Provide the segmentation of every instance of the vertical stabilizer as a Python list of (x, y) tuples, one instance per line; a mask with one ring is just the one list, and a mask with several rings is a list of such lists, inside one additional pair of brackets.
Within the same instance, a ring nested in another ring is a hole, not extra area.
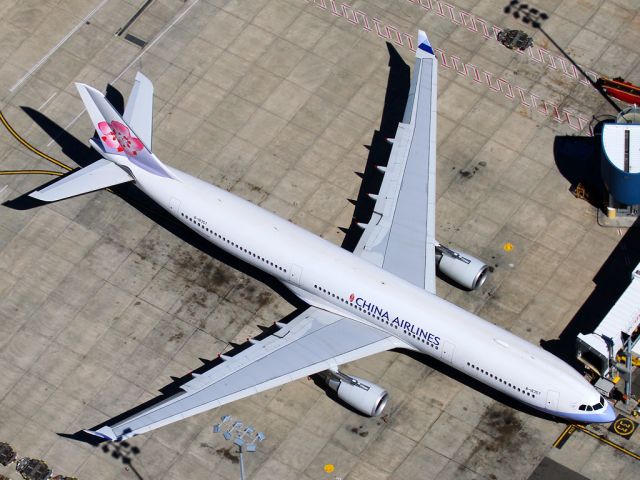
[[(77, 88), (102, 142), (106, 152), (124, 156), (132, 163), (140, 168), (156, 175), (171, 178), (176, 178), (172, 172), (151, 152), (132, 128), (108, 101), (101, 92), (85, 84), (76, 83)], [(131, 118), (135, 119), (137, 115), (133, 114)], [(134, 105), (138, 102), (133, 99)]]
[(124, 121), (136, 132), (140, 139), (149, 150), (152, 150), (153, 109), (153, 85), (151, 81), (139, 71), (135, 78), (135, 82), (127, 103), (123, 116)]

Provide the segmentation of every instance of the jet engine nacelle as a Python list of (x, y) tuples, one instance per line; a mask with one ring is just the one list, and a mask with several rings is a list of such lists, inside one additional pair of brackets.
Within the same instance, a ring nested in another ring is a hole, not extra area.
[(455, 282), (464, 287), (471, 290), (475, 289), (481, 286), (485, 281), (489, 272), (489, 267), (478, 259), (463, 252), (459, 252), (444, 246), (438, 244), (436, 251), (437, 264), (439, 271)]
[(321, 373), (324, 377), (326, 384), (337, 393), (338, 398), (363, 414), (374, 417), (380, 415), (384, 409), (388, 401), (388, 393), (380, 386), (358, 377), (346, 375), (338, 371), (327, 371)]

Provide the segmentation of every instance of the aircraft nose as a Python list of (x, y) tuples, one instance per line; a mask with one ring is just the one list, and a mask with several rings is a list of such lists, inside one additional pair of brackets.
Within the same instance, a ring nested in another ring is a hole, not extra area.
[(597, 415), (597, 419), (595, 423), (609, 423), (614, 421), (617, 415), (615, 410), (611, 404), (607, 401), (605, 401), (606, 406), (605, 411)]

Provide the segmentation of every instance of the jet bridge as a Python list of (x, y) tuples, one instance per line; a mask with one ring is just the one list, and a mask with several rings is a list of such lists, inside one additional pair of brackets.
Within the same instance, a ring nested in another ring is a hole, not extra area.
[(621, 350), (626, 351), (628, 340), (631, 336), (632, 345), (635, 339), (635, 344), (632, 349), (632, 354), (640, 356), (640, 342), (637, 342), (638, 337), (634, 335), (640, 324), (640, 264), (637, 264), (631, 276), (631, 283), (592, 334), (577, 334), (577, 358), (590, 369), (594, 371), (601, 377), (610, 377), (616, 362), (616, 356)]

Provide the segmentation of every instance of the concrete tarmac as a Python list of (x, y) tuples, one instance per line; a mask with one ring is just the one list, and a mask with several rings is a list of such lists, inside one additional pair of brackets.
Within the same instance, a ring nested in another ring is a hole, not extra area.
[[(391, 67), (394, 87), (402, 88), (403, 67), (389, 58), (401, 58), (412, 68), (417, 28), (426, 30), (440, 60), (437, 162), (437, 239), (490, 262), (494, 271), (481, 289), (466, 293), (438, 278), (437, 294), (525, 338), (571, 356), (574, 335), (602, 317), (616, 290), (640, 259), (636, 233), (597, 226), (595, 207), (570, 193), (598, 147), (590, 129), (592, 120), (616, 113), (551, 43), (549, 36), (591, 75), (621, 76), (640, 83), (640, 4), (624, 1), (537, 0), (535, 7), (549, 15), (542, 25), (548, 37), (504, 13), (505, 0), (400, 0), (345, 3), (340, 0), (152, 0), (122, 0), (0, 1), (0, 111), (22, 142), (0, 125), (0, 170), (66, 170), (48, 161), (46, 155), (72, 168), (95, 160), (86, 140), (94, 134), (73, 83), (82, 81), (102, 90), (109, 83), (127, 99), (136, 71), (143, 71), (155, 85), (153, 150), (164, 162), (225, 188), (339, 245), (352, 224), (361, 181), (382, 117)], [(380, 384), (392, 397), (382, 418), (365, 418), (334, 402), (312, 382), (304, 379), (103, 449), (58, 436), (91, 427), (158, 395), (159, 389), (224, 351), (292, 312), (294, 307), (258, 275), (239, 266), (231, 257), (201, 251), (203, 245), (129, 190), (102, 191), (31, 209), (20, 201), (0, 206), (0, 442), (10, 443), (21, 456), (44, 459), (55, 473), (85, 479), (238, 479), (238, 458), (233, 446), (210, 429), (223, 413), (236, 416), (267, 434), (257, 452), (244, 456), (249, 479), (505, 479), (548, 478), (571, 471), (580, 479), (637, 479), (640, 463), (622, 450), (577, 430), (559, 450), (552, 445), (567, 425), (534, 416), (430, 359), (391, 351), (347, 365), (344, 370)], [(13, 200), (55, 177), (26, 174), (0, 176), (0, 202)], [(496, 42), (497, 30), (516, 27), (534, 37), (534, 47), (521, 54)], [(627, 451), (640, 453), (640, 435), (625, 440), (601, 427), (589, 427)], [(14, 466), (0, 467), (0, 474), (18, 479)], [(387, 106), (398, 100), (391, 92)]]

